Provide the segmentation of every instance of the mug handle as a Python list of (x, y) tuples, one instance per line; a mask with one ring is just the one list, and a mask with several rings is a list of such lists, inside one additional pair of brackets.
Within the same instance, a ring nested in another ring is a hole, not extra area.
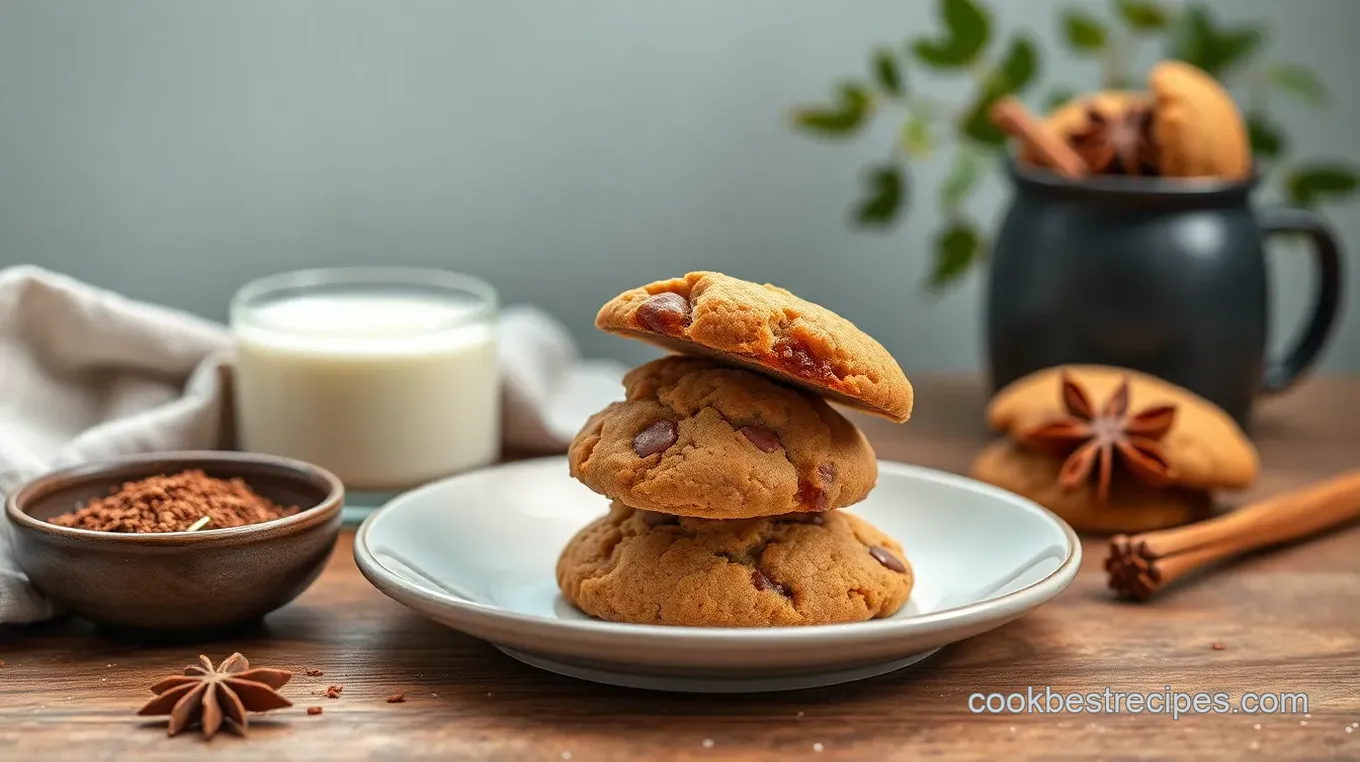
[(1268, 394), (1277, 394), (1290, 388), (1315, 361), (1333, 326), (1339, 311), (1342, 281), (1342, 262), (1338, 240), (1321, 216), (1309, 210), (1294, 208), (1275, 208), (1260, 211), (1260, 226), (1267, 237), (1289, 233), (1303, 233), (1310, 239), (1318, 274), (1318, 285), (1312, 309), (1303, 331), (1280, 359), (1270, 360), (1267, 365), (1262, 390)]

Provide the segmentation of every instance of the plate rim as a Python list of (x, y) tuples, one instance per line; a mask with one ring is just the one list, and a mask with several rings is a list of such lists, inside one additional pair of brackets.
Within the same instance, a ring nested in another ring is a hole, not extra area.
[[(1082, 545), (1074, 530), (1058, 516), (1030, 500), (1009, 491), (964, 476), (926, 467), (889, 461), (879, 461), (880, 472), (894, 472), (907, 477), (945, 483), (958, 488), (981, 490), (1049, 521), (1061, 531), (1066, 543), (1066, 556), (1057, 567), (1033, 583), (993, 598), (900, 619), (887, 618), (858, 622), (805, 626), (734, 628), (618, 623), (587, 618), (578, 620), (558, 619), (512, 611), (497, 605), (467, 600), (409, 583), (379, 562), (368, 546), (368, 535), (377, 520), (403, 503), (471, 478), (484, 477), (487, 472), (541, 468), (554, 461), (566, 467), (564, 454), (502, 463), (438, 480), (396, 496), (366, 518), (355, 533), (353, 556), (363, 576), (383, 594), (414, 609), (403, 597), (451, 609), (465, 616), (485, 617), (499, 624), (587, 636), (626, 636), (694, 646), (697, 640), (736, 645), (743, 642), (769, 643), (771, 639), (792, 643), (805, 643), (832, 637), (852, 643), (945, 628), (1032, 609), (1059, 595), (1074, 580), (1082, 559)], [(389, 586), (400, 591), (399, 597)]]

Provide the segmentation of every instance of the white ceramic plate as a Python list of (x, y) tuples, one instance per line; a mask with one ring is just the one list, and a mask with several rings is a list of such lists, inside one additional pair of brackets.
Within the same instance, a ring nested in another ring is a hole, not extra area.
[(768, 628), (701, 628), (609, 623), (589, 618), (560, 598), (554, 570), (561, 548), (579, 528), (607, 511), (608, 501), (569, 478), (565, 458), (555, 457), (503, 465), (454, 477), (399, 496), (363, 522), (354, 541), (355, 558), (364, 575), (385, 594), (435, 620), (492, 643), (517, 660), (561, 674), (622, 686), (698, 692), (748, 692), (808, 688), (876, 676), (921, 660), (944, 645), (996, 628), (1058, 595), (1074, 577), (1080, 564), (1080, 542), (1067, 524), (1028, 500), (966, 478), (924, 468), (881, 462), (878, 485), (868, 499), (850, 509), (901, 542), (916, 574), (916, 586), (907, 605), (893, 617), (854, 624)]

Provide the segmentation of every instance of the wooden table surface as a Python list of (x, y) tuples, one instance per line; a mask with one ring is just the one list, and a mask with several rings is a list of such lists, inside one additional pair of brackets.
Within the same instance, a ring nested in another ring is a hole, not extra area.
[[(541, 672), (503, 656), (489, 645), (426, 620), (370, 588), (354, 566), (347, 530), (323, 577), (294, 603), (268, 617), (257, 631), (204, 645), (142, 646), (112, 641), (81, 621), (65, 620), (27, 628), (0, 628), (0, 760), (182, 759), (204, 753), (220, 760), (359, 759), (633, 760), (646, 759), (908, 759), (937, 755), (978, 759), (1143, 758), (1360, 759), (1360, 576), (1360, 528), (1349, 528), (1309, 543), (1251, 558), (1141, 605), (1114, 602), (1104, 589), (1101, 541), (1088, 539), (1080, 577), (1055, 601), (1012, 624), (945, 649), (919, 665), (881, 678), (832, 688), (758, 696), (669, 695), (599, 686)], [(297, 706), (253, 720), (248, 740), (222, 734), (206, 747), (195, 733), (167, 739), (162, 724), (133, 717), (152, 682), (207, 654), (218, 660), (239, 649), (257, 665), (290, 668), (298, 674), (284, 690)], [(1236, 503), (1360, 465), (1360, 378), (1319, 378), (1261, 408), (1254, 429), (1266, 470), (1256, 489), (1232, 500)], [(1023, 692), (1029, 687), (1067, 692), (1138, 691), (1228, 692), (1234, 702), (1245, 692), (1306, 692), (1309, 714), (1211, 715), (972, 714), (967, 699), (974, 692)], [(956, 377), (918, 383), (918, 414), (906, 427), (862, 420), (882, 458), (962, 471), (987, 435), (981, 425), (982, 393), (976, 382)], [(312, 696), (332, 683), (345, 687), (338, 700)], [(384, 702), (395, 691), (405, 691), (405, 703)], [(304, 714), (310, 704), (325, 707), (319, 717)]]

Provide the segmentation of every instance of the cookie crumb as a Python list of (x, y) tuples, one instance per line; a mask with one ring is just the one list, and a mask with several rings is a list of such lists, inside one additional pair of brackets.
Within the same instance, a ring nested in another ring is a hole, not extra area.
[(1299, 724), (1301, 725), (1299, 726), (1307, 726), (1308, 722), (1305, 720), (1301, 720)]
[(492, 697), (494, 694), (491, 692), (487, 692), (486, 695), (488, 697)]
[(406, 699), (405, 700), (404, 692), (399, 691), (386, 697), (386, 703), (404, 703)]
[(1348, 734), (1353, 732), (1354, 728), (1349, 726), (1346, 726), (1344, 730)]
[(1312, 715), (1309, 713), (1305, 713), (1304, 716), (1305, 718), (1310, 719), (1311, 719)]
[(713, 748), (715, 742), (710, 738), (705, 738), (702, 742), (702, 746), (707, 749), (709, 748)]
[(564, 760), (569, 760), (573, 757), (569, 751), (563, 751), (560, 757)]
[(1009, 732), (1013, 733), (1017, 733), (1017, 729), (1014, 725), (1009, 727)]
[(1256, 722), (1253, 726), (1254, 730), (1258, 730), (1258, 732), (1261, 728), (1261, 724)]
[(1249, 749), (1254, 751), (1259, 749), (1260, 745), (1258, 741), (1253, 740), (1249, 744)]
[(814, 752), (821, 753), (824, 749), (823, 743), (818, 742), (814, 743), (812, 747)]
[(307, 669), (305, 675), (312, 677), (319, 677), (324, 675), (323, 671), (318, 669)]
[(5, 665), (5, 661), (2, 659), (0, 659), (0, 667), (4, 667)]
[(430, 694), (432, 698), (438, 698), (440, 694), (436, 692)]
[(307, 708), (306, 713), (309, 715), (317, 715), (322, 714), (323, 710), (322, 706), (311, 706)]
[(806, 714), (802, 711), (798, 711), (796, 715), (797, 720), (798, 719), (802, 719), (805, 715)]
[(339, 698), (343, 690), (343, 686), (334, 684), (328, 686), (324, 694), (328, 699), (335, 699)]
[(1218, 651), (1222, 651), (1226, 649), (1226, 647), (1223, 643), (1219, 642), (1214, 642), (1211, 646), (1213, 650)]

